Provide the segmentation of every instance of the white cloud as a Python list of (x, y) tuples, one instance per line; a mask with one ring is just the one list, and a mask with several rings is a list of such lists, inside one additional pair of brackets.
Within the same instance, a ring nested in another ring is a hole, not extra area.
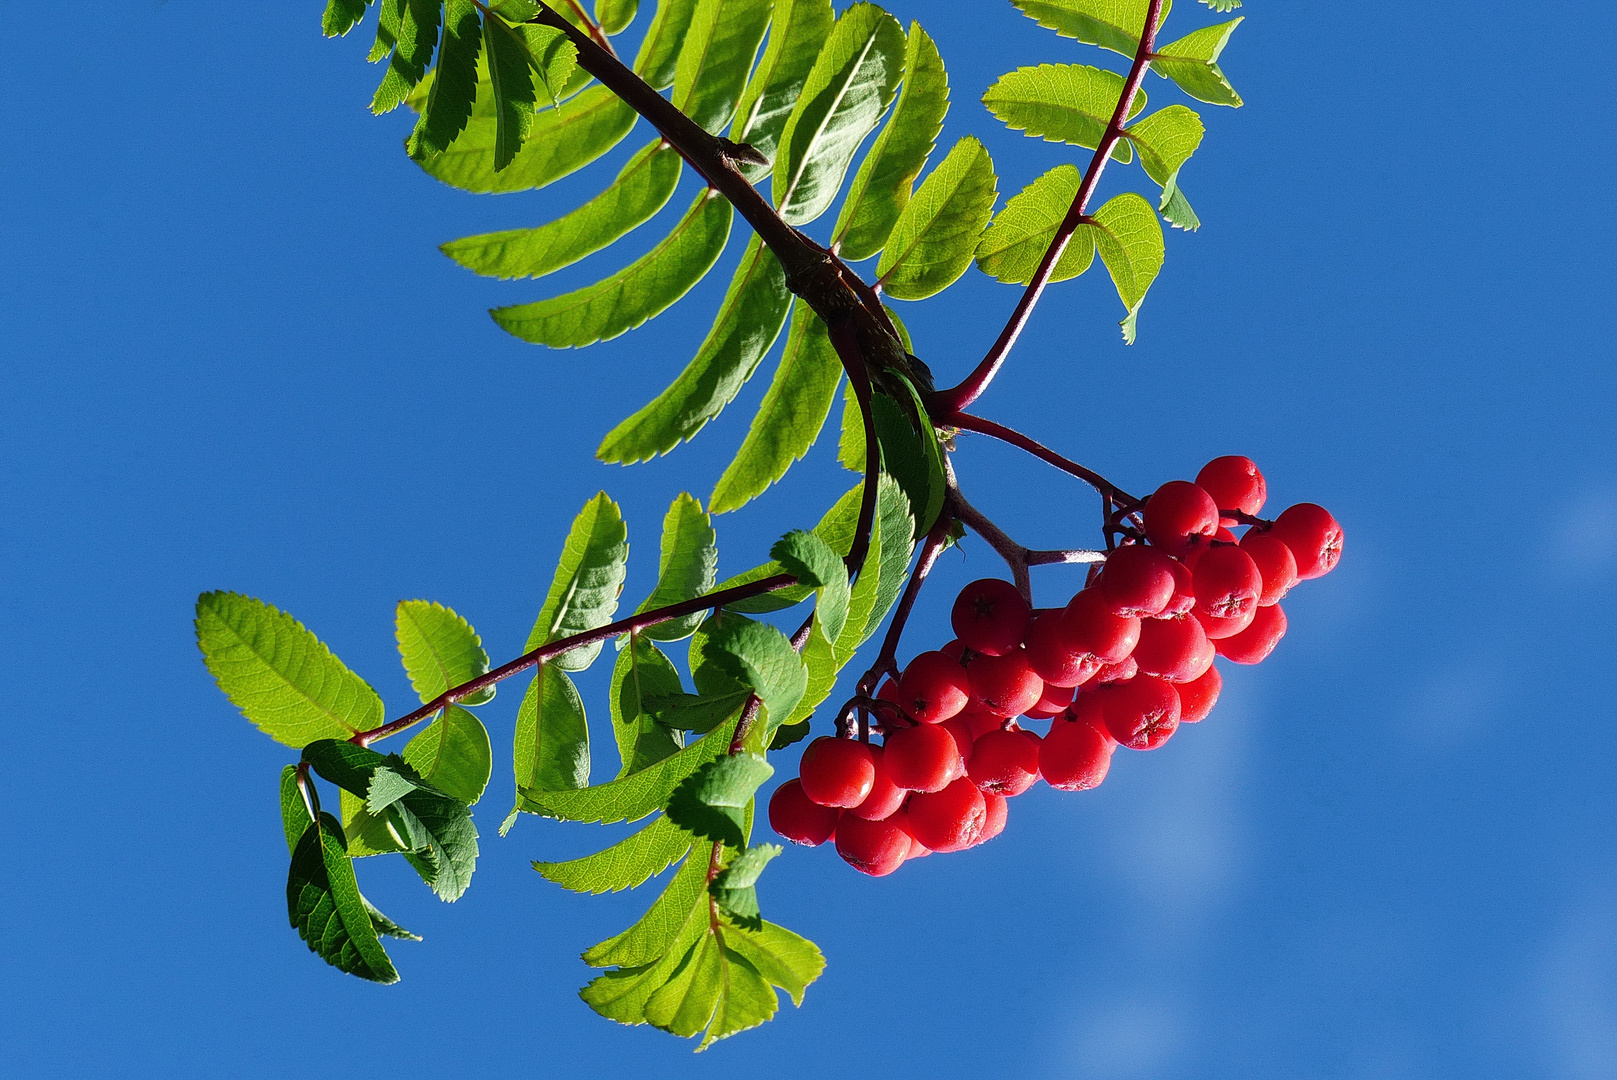
[(1184, 1041), (1184, 1020), (1176, 1008), (1159, 1000), (1137, 1000), (1112, 1002), (1090, 1010), (1074, 1030), (1067, 1065), (1071, 1075), (1082, 1080), (1128, 1080), (1159, 1076), (1179, 1057)]
[(1609, 573), (1617, 564), (1617, 488), (1607, 485), (1585, 491), (1573, 499), (1554, 519), (1549, 532), (1553, 565), (1566, 576)]

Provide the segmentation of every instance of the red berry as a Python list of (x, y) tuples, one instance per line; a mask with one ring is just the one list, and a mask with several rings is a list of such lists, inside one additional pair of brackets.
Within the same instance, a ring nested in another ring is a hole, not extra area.
[(1344, 538), (1341, 526), (1327, 510), (1317, 504), (1301, 503), (1287, 508), (1275, 521), (1269, 533), (1287, 544), (1296, 557), (1298, 575), (1301, 580), (1309, 580), (1323, 576), (1336, 566), (1340, 558)]
[(1258, 608), (1255, 617), (1250, 625), (1239, 633), (1214, 643), (1219, 654), (1234, 662), (1242, 664), (1257, 664), (1270, 655), (1287, 630), (1287, 621), (1280, 604)]
[(1201, 675), (1213, 664), (1214, 651), (1200, 623), (1189, 615), (1170, 619), (1150, 619), (1143, 623), (1140, 641), (1132, 656), (1141, 672), (1176, 683), (1191, 681)]
[(858, 806), (849, 808), (845, 813), (868, 820), (882, 820), (892, 815), (902, 804), (908, 792), (893, 782), (886, 763), (886, 752), (883, 746), (869, 745), (875, 766), (875, 774), (871, 791)]
[(984, 823), (978, 836), (969, 846), (974, 847), (985, 843), (1001, 834), (1004, 830), (1008, 814), (1008, 801), (1006, 797), (993, 792), (984, 791), (983, 796), (985, 803), (985, 814)]
[(1004, 727), (1007, 719), (982, 710), (975, 710), (962, 714), (957, 719), (965, 722), (969, 729), (973, 742), (989, 731), (998, 730)]
[(1032, 671), (1025, 651), (1018, 650), (1001, 656), (985, 655), (976, 657), (967, 669), (972, 701), (986, 711), (1008, 718), (1017, 716), (1038, 702), (1043, 692), (1043, 681)]
[(1073, 597), (1063, 612), (1062, 620), (1069, 646), (1094, 657), (1104, 664), (1121, 661), (1132, 652), (1140, 634), (1140, 619), (1130, 616), (1119, 616), (1109, 611), (1094, 588), (1086, 588)]
[(1100, 599), (1113, 614), (1140, 617), (1152, 616), (1161, 612), (1173, 598), (1175, 577), (1173, 570), (1174, 560), (1156, 548), (1137, 544), (1120, 547), (1109, 555), (1096, 585)]
[(1181, 701), (1180, 723), (1194, 723), (1203, 720), (1210, 714), (1221, 692), (1222, 678), (1217, 668), (1210, 666), (1200, 678), (1175, 686)]
[(968, 702), (966, 670), (955, 660), (940, 652), (925, 652), (915, 657), (905, 669), (898, 682), (899, 705), (910, 717), (921, 723), (937, 723), (959, 713)]
[(1039, 755), (1039, 771), (1047, 783), (1060, 790), (1086, 790), (1097, 786), (1105, 779), (1116, 743), (1090, 724), (1074, 720), (1056, 720), (1041, 745)]
[(897, 681), (893, 678), (888, 678), (883, 680), (876, 695), (877, 699), (889, 702), (896, 705), (900, 705), (900, 699)]
[(1199, 609), (1194, 610), (1192, 614), (1201, 624), (1209, 640), (1215, 641), (1233, 636), (1250, 626), (1259, 608), (1254, 605), (1241, 614), (1231, 618), (1220, 618), (1209, 614)]
[(949, 779), (952, 780), (966, 774), (965, 762), (977, 737), (977, 733), (969, 721), (957, 716), (938, 725), (953, 738), (957, 753), (955, 769)]
[(822, 806), (845, 808), (859, 805), (873, 789), (875, 771), (874, 759), (868, 746), (856, 740), (823, 736), (812, 741), (802, 755), (799, 771), (804, 793), (812, 801)]
[(980, 790), (1007, 796), (1022, 794), (1037, 781), (1039, 773), (1039, 745), (1028, 739), (1022, 731), (1002, 730), (988, 733), (976, 741), (967, 764), (967, 775)]
[(986, 805), (981, 792), (967, 778), (959, 778), (940, 791), (929, 793), (919, 793), (911, 797), (907, 805), (908, 824), (914, 836), (928, 849), (939, 852), (957, 851), (968, 847), (981, 833), (986, 817)]
[(1180, 722), (1181, 704), (1175, 687), (1166, 681), (1143, 674), (1130, 680), (1114, 684), (1100, 692), (1102, 712), (1109, 732), (1120, 744), (1136, 750), (1148, 750), (1158, 748), (1171, 737)]
[(1035, 617), (1027, 634), (1026, 653), (1030, 667), (1047, 686), (1064, 687), (1076, 686), (1092, 675), (1099, 662), (1072, 644), (1067, 633), (1064, 612), (1056, 610), (1042, 612)]
[(1146, 502), (1143, 513), (1145, 531), (1149, 542), (1170, 555), (1181, 557), (1206, 544), (1219, 527), (1219, 509), (1213, 499), (1205, 490), (1188, 481), (1170, 481), (1161, 486)]
[[(1236, 510), (1249, 515), (1256, 515), (1266, 500), (1266, 482), (1254, 462), (1245, 456), (1231, 455), (1216, 458), (1206, 464), (1196, 477), (1196, 484), (1208, 492), (1221, 510)], [(1232, 517), (1223, 519), (1221, 523), (1232, 527), (1238, 522)]]
[(1138, 672), (1138, 664), (1132, 655), (1122, 661), (1111, 664), (1103, 665), (1085, 686), (1090, 688), (1134, 678)]
[(1031, 719), (1049, 719), (1065, 711), (1071, 703), (1076, 688), (1053, 686), (1047, 682), (1038, 703), (1026, 710), (1024, 714)]
[(932, 850), (926, 847), (915, 837), (906, 807), (888, 819), (904, 831), (910, 840), (910, 847), (906, 861), (922, 858), (932, 854)]
[(1191, 569), (1178, 560), (1174, 560), (1171, 568), (1176, 582), (1174, 592), (1168, 604), (1156, 617), (1161, 618), (1168, 618), (1178, 615), (1188, 614), (1195, 607), (1194, 581)]
[(957, 638), (972, 651), (989, 655), (1001, 655), (1011, 652), (1020, 646), (1026, 633), (1031, 616), (1031, 607), (1012, 583), (999, 579), (982, 579), (967, 585), (960, 593), (953, 606), (951, 621)]
[(1091, 691), (1077, 695), (1066, 717), (1075, 722), (1085, 724), (1096, 730), (1109, 745), (1115, 745), (1116, 741), (1106, 727), (1101, 706), (1101, 695)]
[(890, 820), (870, 820), (846, 816), (839, 824), (835, 844), (838, 854), (856, 869), (869, 875), (879, 877), (892, 873), (906, 860), (910, 849), (910, 837), (904, 830)]
[(954, 736), (940, 726), (918, 725), (888, 734), (884, 747), (884, 758), (890, 780), (899, 788), (915, 791), (938, 791), (953, 779), (960, 764), (960, 757)]
[(1295, 556), (1287, 544), (1270, 533), (1250, 531), (1240, 540), (1240, 547), (1251, 556), (1261, 575), (1263, 586), (1258, 601), (1259, 606), (1270, 606), (1278, 602), (1299, 580)]
[(816, 804), (805, 795), (800, 781), (794, 778), (778, 787), (770, 799), (768, 813), (771, 829), (794, 843), (809, 846), (817, 846), (832, 837), (836, 829), (840, 813), (837, 809)]
[(966, 663), (968, 650), (959, 639), (955, 637), (938, 650), (963, 665)]
[(1197, 568), (1203, 556), (1218, 543), (1225, 545), (1234, 545), (1239, 542), (1233, 532), (1228, 528), (1220, 526), (1209, 542), (1197, 547), (1180, 558), (1184, 566), (1193, 571)]
[(1255, 605), (1263, 591), (1263, 577), (1253, 557), (1240, 546), (1217, 546), (1206, 550), (1193, 569), (1193, 582), (1198, 608), (1218, 618), (1234, 618)]

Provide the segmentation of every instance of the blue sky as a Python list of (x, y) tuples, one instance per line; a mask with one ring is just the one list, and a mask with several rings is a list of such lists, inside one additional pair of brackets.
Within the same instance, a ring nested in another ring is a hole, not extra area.
[[(444, 907), (395, 859), (361, 864), (366, 893), (427, 940), (392, 949), (405, 981), (384, 989), (343, 977), (312, 958), (287, 927), (276, 776), (293, 754), (252, 730), (211, 685), (191, 640), (191, 604), (202, 589), (236, 588), (294, 612), (401, 712), (410, 697), (391, 639), (393, 602), (435, 598), (466, 614), (501, 660), (521, 649), (571, 515), (601, 487), (623, 503), (635, 549), (627, 598), (650, 589), (660, 514), (679, 489), (705, 494), (744, 433), (763, 380), (687, 448), (630, 470), (593, 462), (599, 436), (662, 387), (698, 342), (728, 275), (717, 273), (653, 326), (578, 354), (551, 353), (504, 336), (483, 311), (581, 284), (617, 265), (611, 254), (541, 283), (492, 283), (455, 268), (434, 246), (461, 235), (545, 221), (591, 194), (592, 173), (526, 195), (475, 198), (430, 181), (399, 151), (407, 120), (370, 117), (363, 42), (320, 40), (317, 6), (173, 3), (126, 5), (18, 42), (1, 74), (12, 138), (0, 164), (0, 656), (0, 777), (10, 795), (14, 870), (0, 893), (0, 1040), (14, 1076), (279, 1076), (296, 1067), (363, 1077), (483, 1072), (696, 1075), (767, 1066), (777, 1076), (995, 1074), (1111, 1080), (1266, 1076), (1591, 1078), (1617, 1075), (1617, 742), (1612, 702), (1617, 560), (1612, 188), (1617, 98), (1595, 43), (1617, 31), (1610, 4), (1249, 5), (1223, 64), (1248, 106), (1204, 111), (1209, 135), (1182, 177), (1205, 228), (1173, 235), (1132, 349), (1118, 341), (1116, 295), (1099, 271), (1053, 290), (980, 411), (1033, 433), (1138, 492), (1232, 452), (1261, 463), (1276, 506), (1309, 499), (1333, 508), (1348, 533), (1339, 571), (1293, 593), (1290, 633), (1269, 663), (1232, 672), (1214, 717), (1149, 755), (1122, 752), (1100, 791), (1024, 795), (992, 845), (867, 881), (825, 851), (791, 851), (764, 879), (765, 914), (817, 940), (830, 964), (802, 1008), (697, 1057), (671, 1037), (600, 1021), (577, 1000), (580, 949), (628, 924), (650, 897), (575, 898), (536, 878), (527, 860), (584, 852), (600, 835), (532, 819), (497, 840), (516, 691), (483, 709), (498, 750), (477, 880), (462, 902)], [(999, 74), (1024, 63), (1111, 60), (1041, 31), (1007, 6), (892, 0), (938, 38), (955, 93), (945, 141), (973, 132), (995, 155), (1002, 199), (1071, 153), (1000, 129), (976, 99)], [(955, 458), (967, 494), (1036, 547), (1094, 540), (1093, 499), (1012, 451), (967, 438)], [(827, 441), (758, 503), (719, 522), (723, 572), (742, 570), (849, 485)], [(974, 273), (944, 301), (901, 309), (940, 381), (965, 372), (991, 341), (1016, 294)], [(907, 653), (943, 642), (954, 588), (1001, 569), (981, 543), (946, 558), (918, 608)], [(1077, 580), (1051, 571), (1035, 587), (1053, 603)], [(1137, 170), (1113, 169), (1102, 193), (1144, 184)], [(1178, 27), (1212, 20), (1181, 0)], [(585, 683), (600, 714), (605, 671)], [(1153, 77), (1152, 102), (1179, 100)]]

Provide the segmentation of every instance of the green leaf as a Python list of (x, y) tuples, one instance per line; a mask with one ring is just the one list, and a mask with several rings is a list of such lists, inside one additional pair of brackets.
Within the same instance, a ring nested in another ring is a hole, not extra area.
[(693, 437), (731, 401), (755, 371), (783, 328), (792, 299), (779, 262), (754, 234), (737, 267), (714, 324), (692, 361), (668, 389), (608, 433), (596, 453), (600, 460), (625, 464), (648, 460)]
[(705, 130), (717, 134), (730, 122), (770, 20), (771, 0), (698, 0), (678, 58), (672, 103)]
[[(983, 96), (983, 102), (994, 115), (1014, 130), (1024, 130), (1029, 137), (1097, 149), (1125, 88), (1124, 78), (1112, 72), (1079, 64), (1045, 64), (1034, 67), (1022, 67), (1001, 77)], [(1133, 160), (1129, 142), (1120, 139), (1110, 154), (1113, 159), (1126, 163)], [(1146, 97), (1143, 91), (1136, 94), (1129, 113), (1130, 120), (1145, 107)]]
[(788, 572), (797, 577), (800, 583), (814, 586), (818, 594), (815, 616), (827, 640), (834, 640), (840, 635), (847, 620), (850, 596), (850, 585), (847, 571), (842, 558), (816, 533), (801, 530), (788, 533), (771, 548), (771, 555)]
[(680, 1036), (689, 1037), (707, 1029), (698, 1051), (717, 1040), (758, 1025), (772, 1018), (779, 1005), (774, 993), (752, 964), (725, 946), (717, 936), (711, 936), (693, 949), (686, 965), (646, 1002), (646, 1018), (654, 1025)]
[(718, 696), (679, 694), (648, 700), (647, 704), (656, 720), (667, 728), (690, 731), (705, 734), (727, 720), (733, 719), (751, 697), (750, 691), (743, 689), (723, 693)]
[(452, 705), (410, 741), (401, 755), (427, 783), (471, 806), (478, 803), (492, 775), (492, 758), (490, 738), (482, 722), (474, 714)]
[(322, 22), (322, 30), (325, 37), (343, 36), (362, 20), (370, 0), (328, 0)]
[(531, 74), (537, 78), (536, 89), (543, 90), (545, 99), (550, 106), (558, 106), (575, 91), (582, 88), (581, 78), (587, 81), (588, 75), (577, 66), (577, 48), (565, 34), (556, 28), (525, 23), (511, 28), (525, 46)]
[(583, 702), (571, 679), (551, 663), (541, 664), (519, 707), (514, 740), (514, 768), (518, 793), (517, 803), (502, 830), (507, 829), (516, 811), (525, 808), (525, 790), (560, 791), (585, 788), (589, 781), (590, 763), (588, 730)]
[(208, 592), (198, 598), (195, 629), (204, 660), (219, 687), (248, 719), (277, 741), (297, 749), (320, 738), (344, 738), (380, 727), (384, 719), (382, 702), (373, 689), (341, 663), (324, 644), (288, 614), (258, 600), (229, 592)]
[(711, 513), (723, 513), (742, 507), (782, 477), (794, 461), (804, 456), (816, 440), (828, 416), (843, 369), (823, 322), (800, 298), (795, 304), (792, 325), (779, 367), (736, 457), (721, 475), (709, 500)]
[(481, 39), (481, 22), (476, 4), (471, 0), (445, 0), (445, 16), (437, 66), (425, 108), (406, 145), (407, 154), (421, 162), (443, 153), (467, 127), (478, 92), (478, 61)]
[(528, 136), (533, 120), (537, 98), (527, 41), (502, 20), (496, 17), (484, 19), (483, 42), (496, 110), (495, 171), (501, 171), (510, 164)]
[(1242, 0), (1200, 0), (1215, 12), (1225, 13), (1232, 10), (1239, 9), (1242, 5)]
[[(875, 595), (863, 634), (857, 640), (860, 645), (875, 633), (903, 589), (915, 538), (914, 520), (909, 511), (910, 502), (902, 487), (891, 477), (884, 474), (879, 481), (876, 522), (881, 542), (880, 555), (880, 573)], [(850, 655), (851, 649), (843, 646), (850, 639), (846, 630), (843, 639), (837, 642), (839, 657)], [(867, 562), (877, 554), (873, 538), (872, 553)], [(859, 597), (856, 588), (854, 601), (856, 607)], [(840, 549), (835, 540), (827, 536), (834, 546)]]
[(401, 11), (403, 4), (400, 0), (383, 0), (378, 6), (378, 25), (373, 45), (366, 58), (367, 62), (374, 63), (388, 57), (396, 45), (402, 20)]
[[(1059, 35), (1102, 47), (1132, 58), (1137, 55), (1149, 0), (1012, 0), (1013, 4), (1044, 27), (1055, 30)], [(1172, 0), (1164, 0), (1156, 23), (1160, 29), (1172, 8)]]
[[(756, 67), (739, 102), (729, 136), (735, 142), (752, 146), (767, 160), (773, 161), (780, 137), (821, 47), (831, 33), (835, 19), (830, 0), (776, 0), (764, 55)], [(770, 167), (743, 162), (738, 167), (750, 182), (757, 183), (770, 174)]]
[(505, 170), (495, 169), (495, 147), (499, 125), (491, 110), (488, 116), (474, 114), (461, 135), (441, 153), (417, 162), (425, 171), (446, 184), (475, 193), (506, 193), (542, 187), (592, 162), (621, 141), (635, 125), (636, 112), (603, 86), (593, 86), (578, 94), (564, 110), (551, 108), (536, 113), (525, 145)]
[(531, 303), (493, 309), (492, 316), (503, 329), (524, 340), (554, 347), (580, 347), (616, 337), (654, 318), (678, 300), (710, 270), (726, 246), (733, 214), (730, 204), (711, 190), (704, 189), (672, 232), (641, 258), (604, 280), (564, 295)]
[(1179, 171), (1200, 144), (1204, 131), (1201, 120), (1195, 112), (1182, 105), (1171, 105), (1140, 120), (1124, 132), (1140, 151), (1141, 163), (1147, 173), (1163, 190), (1158, 209), (1174, 225), (1193, 230), (1200, 225), (1179, 191), (1177, 181)]
[(763, 925), (756, 890), (756, 884), (764, 869), (771, 860), (784, 852), (780, 845), (762, 844), (747, 849), (736, 856), (724, 870), (714, 877), (709, 886), (709, 892), (719, 907), (736, 925), (745, 929), (761, 930)]
[(387, 854), (402, 853), (405, 849), (404, 843), (390, 828), (385, 816), (379, 817), (373, 816), (366, 810), (364, 798), (340, 788), (340, 815), (348, 845), (348, 852), (351, 858), (356, 858)]
[(641, 918), (627, 930), (590, 948), (581, 956), (585, 963), (595, 967), (635, 967), (654, 962), (668, 950), (706, 891), (710, 845), (698, 845), (681, 867), (669, 880), (658, 898)]
[[(800, 655), (807, 673), (806, 690), (786, 722), (780, 725), (767, 748), (771, 750), (780, 749), (807, 734), (807, 724), (814, 711), (830, 694), (835, 687), (838, 673), (853, 654), (840, 655), (819, 623), (812, 627)], [(871, 605), (867, 604), (851, 612), (842, 633), (850, 637), (856, 637), (861, 633)], [(879, 569), (872, 565), (870, 572), (858, 580), (866, 585), (866, 592), (873, 594)]]
[[(628, 554), (627, 531), (618, 506), (602, 491), (584, 505), (571, 527), (549, 591), (523, 651), (527, 653), (545, 644), (601, 627), (613, 621), (626, 572)], [(601, 642), (578, 647), (551, 659), (548, 663), (564, 671), (584, 671), (600, 652)]]
[(1150, 204), (1138, 194), (1125, 193), (1107, 201), (1081, 230), (1091, 234), (1094, 244), (1109, 272), (1128, 313), (1122, 324), (1125, 342), (1133, 344), (1138, 310), (1164, 261), (1164, 241), (1160, 223)]
[(997, 178), (988, 152), (976, 138), (964, 136), (922, 184), (917, 194), (904, 208), (883, 249), (876, 272), (883, 291), (897, 299), (920, 300), (942, 291), (957, 280), (971, 265), (980, 236), (989, 223), (997, 195)]
[(1188, 96), (1211, 104), (1239, 107), (1242, 101), (1216, 62), (1234, 30), (1245, 18), (1238, 17), (1228, 22), (1203, 28), (1158, 49), (1151, 63), (1158, 74), (1171, 78)]
[(785, 635), (775, 627), (730, 612), (705, 626), (706, 638), (702, 645), (703, 657), (759, 697), (766, 716), (764, 731), (770, 733), (789, 717), (806, 689), (807, 674), (802, 661)]
[(289, 765), (282, 769), (280, 784), (280, 801), (284, 830), (289, 852), (295, 852), (298, 841), (312, 822), (307, 806), (297, 785), (297, 766)]
[(725, 754), (735, 725), (727, 724), (665, 759), (620, 779), (577, 790), (542, 789), (519, 783), (518, 806), (522, 811), (563, 820), (608, 823), (637, 820), (660, 809), (672, 791), (687, 777), (707, 763)]
[(379, 115), (389, 112), (401, 104), (424, 77), (439, 38), (442, 5), (439, 0), (382, 0), (384, 21), (397, 23), (389, 65), (370, 103), (372, 112)]
[(574, 892), (597, 894), (635, 888), (685, 856), (692, 843), (692, 836), (663, 815), (625, 839), (589, 856), (561, 862), (533, 862), (534, 869), (548, 880)]
[(902, 88), (891, 116), (855, 175), (833, 231), (833, 245), (844, 260), (858, 261), (879, 253), (910, 199), (913, 186), (933, 148), (949, 104), (948, 78), (934, 41), (913, 21), (909, 30)]
[(413, 941), (421, 941), (422, 937), (402, 927), (379, 910), (367, 899), (361, 896), (361, 900), (375, 930), (378, 935)]
[[(423, 703), (429, 702), (450, 689), (475, 679), (488, 671), (488, 657), (477, 634), (465, 619), (441, 604), (419, 600), (400, 601), (396, 609), (396, 638), (406, 672)], [(495, 696), (491, 687), (461, 700), (462, 705), (484, 704)]]
[(678, 152), (659, 138), (629, 160), (609, 187), (578, 208), (542, 226), (477, 235), (448, 242), (439, 249), (461, 265), (479, 274), (506, 279), (545, 276), (607, 247), (652, 218), (669, 201), (677, 186), (683, 163)]
[(618, 779), (637, 772), (679, 751), (683, 747), (679, 737), (654, 717), (646, 706), (647, 700), (681, 694), (682, 686), (677, 670), (656, 645), (640, 633), (630, 634), (629, 644), (619, 652), (613, 670), (609, 695), (613, 728), (622, 763)]
[[(878, 429), (878, 438), (883, 450), (884, 471), (892, 475), (903, 488), (908, 498), (915, 533), (928, 531), (942, 509), (947, 489), (947, 469), (935, 427), (931, 423), (921, 395), (905, 376), (895, 373), (895, 379), (908, 392), (910, 409), (898, 411), (904, 427), (900, 429), (889, 411), (887, 422)], [(902, 469), (885, 465), (889, 458), (902, 463)], [(910, 419), (911, 415), (921, 418), (918, 432)], [(902, 456), (897, 452), (896, 447), (903, 447)]]
[(398, 975), (379, 940), (367, 906), (358, 889), (340, 826), (330, 814), (322, 814), (320, 824), (310, 823), (294, 848), (287, 883), (289, 921), (312, 951), (336, 968), (371, 981), (387, 984), (398, 981)]
[[(1001, 282), (1028, 284), (1071, 206), (1081, 186), (1082, 174), (1077, 167), (1066, 163), (1047, 172), (1010, 199), (981, 238), (975, 255), (979, 268)], [(1091, 266), (1094, 254), (1093, 235), (1080, 229), (1073, 236), (1057, 262), (1050, 279), (1052, 283), (1079, 276)]]
[(639, 0), (595, 0), (595, 17), (603, 32), (609, 35), (619, 34), (631, 24), (637, 12)]
[(895, 19), (871, 3), (856, 3), (844, 11), (819, 54), (782, 133), (773, 168), (772, 191), (777, 208), (788, 223), (800, 226), (820, 216), (832, 203), (860, 142), (873, 130), (893, 98), (902, 75), (905, 50), (904, 33)]
[[(703, 511), (700, 500), (682, 492), (674, 501), (664, 519), (657, 589), (635, 610), (639, 614), (698, 597), (711, 590), (715, 581), (718, 557), (716, 534), (710, 516)], [(640, 632), (655, 641), (676, 641), (692, 635), (706, 614), (698, 612), (686, 617), (650, 626)]]
[[(534, 0), (493, 0), (487, 6), (491, 10), (501, 15), (507, 22), (514, 23), (524, 22), (537, 16), (541, 6)], [(576, 18), (570, 13), (565, 16), (578, 25)]]
[(663, 90), (674, 84), (678, 57), (698, 0), (658, 0), (654, 16), (633, 66), (635, 71), (656, 90)]
[(700, 942), (710, 931), (709, 899), (702, 889), (689, 909), (669, 917), (669, 921), (679, 918), (678, 928), (663, 953), (640, 965), (618, 968), (597, 977), (580, 990), (580, 998), (600, 1015), (626, 1025), (647, 1024), (646, 1005), (649, 998), (666, 983), (694, 943)]
[(814, 943), (778, 925), (764, 922), (759, 930), (726, 935), (726, 940), (734, 950), (747, 959), (773, 985), (786, 991), (795, 1005), (800, 1006), (806, 987), (818, 978), (824, 968), (824, 956)]
[(748, 826), (747, 816), (758, 787), (773, 774), (774, 770), (762, 756), (744, 752), (722, 757), (705, 765), (681, 783), (670, 795), (667, 810), (669, 820), (692, 833), (738, 849), (746, 847)]

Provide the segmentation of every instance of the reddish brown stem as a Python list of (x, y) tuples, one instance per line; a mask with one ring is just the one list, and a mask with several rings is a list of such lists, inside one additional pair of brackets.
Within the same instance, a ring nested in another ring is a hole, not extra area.
[(1059, 469), (1084, 481), (1108, 498), (1127, 507), (1137, 506), (1139, 501), (1098, 473), (1074, 462), (1023, 434), (996, 422), (974, 415), (956, 412), (936, 421), (941, 425), (949, 426), (990, 436), (1018, 447)]
[(954, 522), (954, 516), (946, 511), (941, 513), (924, 541), (918, 561), (891, 620), (880, 653), (871, 667), (861, 678), (857, 686), (860, 695), (873, 699), (881, 678), (886, 675), (898, 676), (896, 658), (898, 646), (915, 602), (929, 574), (947, 542), (949, 532)]

